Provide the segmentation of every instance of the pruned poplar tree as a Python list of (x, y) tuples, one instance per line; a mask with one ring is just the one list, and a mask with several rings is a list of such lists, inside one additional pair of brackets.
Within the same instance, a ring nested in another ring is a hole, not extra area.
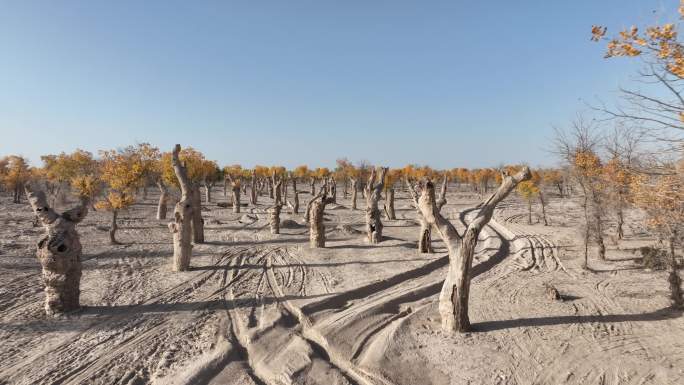
[(276, 176), (275, 170), (271, 177), (271, 188), (274, 194), (274, 205), (268, 210), (269, 214), (269, 220), (270, 230), (272, 234), (280, 234), (280, 213), (283, 205), (282, 198), (282, 192), (281, 188), (283, 183), (282, 179)]
[(157, 186), (160, 191), (160, 195), (158, 203), (157, 214), (157, 219), (162, 220), (166, 219), (168, 208), (167, 210), (167, 205), (169, 198), (168, 190), (166, 186), (161, 178), (160, 178), (155, 181)]
[(418, 206), (428, 225), (434, 226), (441, 238), (447, 246), (449, 254), (449, 269), (439, 297), (439, 310), (443, 330), (448, 332), (455, 331), (464, 332), (470, 330), (470, 323), (468, 315), (468, 306), (471, 268), (475, 249), (479, 234), (492, 217), (496, 206), (516, 188), (517, 184), (530, 178), (531, 174), (528, 167), (525, 167), (515, 175), (505, 175), (500, 186), (491, 196), (479, 205), (479, 210), (475, 217), (468, 225), (463, 235), (459, 234), (455, 227), (441, 215), (435, 196), (434, 184), (428, 180), (421, 181), (420, 187), (420, 196), (418, 200)]
[(384, 210), (388, 220), (396, 220), (396, 215), (394, 205), (395, 195), (395, 191), (394, 186), (397, 180), (401, 178), (402, 171), (398, 169), (393, 169), (388, 172), (386, 176), (385, 183), (385, 197)]
[(221, 171), (216, 163), (212, 161), (203, 160), (201, 164), (201, 178), (202, 184), (205, 190), (205, 203), (212, 203), (212, 197), (211, 193), (213, 188), (218, 182), (221, 178)]
[(326, 240), (325, 234), (324, 215), (325, 205), (332, 203), (331, 197), (327, 197), (327, 188), (321, 188), (318, 193), (307, 205), (306, 219), (310, 226), (310, 248), (324, 248)]
[(331, 177), (327, 179), (326, 186), (328, 192), (327, 192), (330, 197), (332, 201), (332, 203), (337, 203), (336, 200), (337, 196), (337, 192), (336, 187), (337, 189), (337, 184), (334, 178), (332, 177)]
[(192, 230), (193, 206), (192, 201), (193, 187), (188, 175), (186, 164), (180, 160), (181, 146), (177, 143), (172, 152), (172, 164), (181, 192), (181, 197), (174, 210), (174, 221), (168, 224), (169, 229), (173, 236), (174, 255), (173, 256), (173, 271), (184, 271), (188, 270), (192, 253)]
[(312, 196), (316, 195), (316, 179), (315, 177), (311, 177), (310, 180), (309, 185), (310, 183), (310, 193)]
[[(418, 206), (419, 194), (414, 185), (408, 178), (405, 178), (406, 186), (412, 200), (412, 203), (419, 216), (420, 225), (420, 231), (418, 245), (419, 252), (424, 253), (433, 253), (432, 242), (432, 227), (423, 216)], [(436, 202), (437, 209), (441, 212), (442, 207), (447, 203), (446, 195), (448, 179), (445, 174), (440, 191), (440, 195)]]
[(349, 177), (349, 179), (351, 183), (352, 194), (351, 201), (351, 209), (356, 211), (357, 207), (358, 185), (358, 180), (357, 178)]
[(45, 311), (47, 315), (54, 315), (68, 312), (78, 309), (80, 305), (80, 281), (82, 273), (81, 259), (82, 249), (76, 225), (84, 219), (88, 211), (89, 202), (84, 200), (77, 206), (60, 214), (50, 207), (43, 191), (38, 189), (30, 184), (26, 184), (25, 189), (29, 202), (35, 214), (45, 229), (46, 235), (38, 242), (36, 255), (42, 267), (42, 277), (45, 288)]
[(258, 197), (257, 190), (257, 180), (256, 169), (254, 169), (251, 174), (251, 178), (250, 199), (250, 204), (254, 206), (256, 206)]
[(298, 214), (299, 212), (300, 201), (299, 200), (299, 194), (305, 193), (297, 190), (297, 179), (293, 177), (294, 178), (291, 178), (293, 194), (293, 198), (292, 201), (288, 200), (287, 199), (287, 204), (292, 210), (293, 214)]
[(240, 200), (241, 186), (241, 179), (237, 178), (236, 180), (233, 176), (229, 174), (225, 175), (226, 180), (230, 182), (232, 194), (232, 204), (233, 208), (232, 209), (233, 213), (240, 213), (240, 208), (241, 204)]
[(382, 233), (383, 227), (380, 216), (380, 212), (378, 205), (384, 185), (385, 176), (388, 170), (387, 168), (380, 168), (379, 178), (377, 175), (377, 169), (373, 168), (365, 189), (366, 201), (366, 211), (365, 215), (366, 221), (366, 227), (367, 239), (369, 243), (374, 244), (380, 243), (382, 240)]

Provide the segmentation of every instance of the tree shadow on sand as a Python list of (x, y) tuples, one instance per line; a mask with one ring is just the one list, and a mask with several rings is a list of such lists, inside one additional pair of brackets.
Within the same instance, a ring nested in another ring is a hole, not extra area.
[(552, 316), (514, 319), (508, 320), (487, 321), (472, 324), (472, 328), (474, 332), (487, 332), (525, 327), (537, 327), (576, 324), (593, 323), (645, 322), (673, 319), (681, 317), (683, 311), (670, 308), (666, 308), (647, 313), (629, 314), (595, 315)]

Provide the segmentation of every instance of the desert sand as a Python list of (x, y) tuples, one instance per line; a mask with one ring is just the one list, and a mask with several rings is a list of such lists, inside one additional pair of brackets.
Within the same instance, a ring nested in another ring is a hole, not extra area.
[[(470, 316), (474, 330), (460, 335), (441, 332), (436, 300), (448, 263), (446, 248), (434, 231), (434, 254), (420, 254), (417, 249), (418, 223), (406, 191), (398, 190), (396, 200), (397, 220), (383, 219), (385, 239), (377, 246), (365, 242), (363, 200), (359, 200), (359, 210), (350, 210), (350, 202), (338, 192), (338, 204), (326, 207), (327, 249), (311, 249), (302, 216), (283, 209), (281, 235), (270, 235), (266, 211), (273, 202), (263, 195), (257, 207), (245, 206), (239, 215), (214, 203), (203, 203), (207, 243), (194, 246), (190, 272), (171, 272), (172, 243), (166, 220), (155, 220), (157, 195), (151, 194), (120, 215), (119, 245), (108, 245), (109, 213), (91, 211), (78, 228), (83, 245), (82, 310), (56, 318), (46, 317), (40, 266), (35, 257), (35, 245), (42, 234), (27, 203), (12, 204), (10, 197), (0, 197), (0, 384), (397, 384), (684, 384), (684, 319), (669, 307), (666, 271), (645, 271), (636, 248), (655, 242), (642, 226), (638, 213), (631, 213), (624, 241), (608, 241), (608, 260), (590, 259), (590, 270), (583, 270), (579, 236), (580, 208), (578, 200), (549, 196), (549, 226), (527, 223), (527, 205), (513, 195), (504, 201), (481, 235), (476, 254), (470, 297)], [(463, 229), (482, 197), (450, 185), (445, 216)], [(213, 195), (218, 202), (231, 201), (217, 188)], [(549, 287), (557, 289), (560, 299), (550, 295)], [(301, 194), (303, 208), (311, 195)]]

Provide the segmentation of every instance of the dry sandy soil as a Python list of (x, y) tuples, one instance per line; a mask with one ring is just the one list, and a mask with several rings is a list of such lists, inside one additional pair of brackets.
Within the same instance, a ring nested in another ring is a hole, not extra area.
[[(191, 272), (170, 272), (171, 238), (164, 221), (154, 220), (157, 196), (152, 196), (121, 215), (120, 246), (107, 245), (108, 213), (91, 212), (79, 228), (83, 245), (82, 311), (55, 319), (44, 316), (40, 267), (34, 256), (35, 244), (42, 234), (27, 204), (12, 204), (6, 196), (0, 200), (0, 384), (380, 384), (684, 384), (684, 318), (668, 308), (666, 272), (642, 270), (634, 248), (652, 241), (635, 220), (627, 230), (627, 240), (609, 244), (608, 261), (590, 260), (592, 271), (583, 271), (577, 231), (580, 212), (576, 200), (550, 198), (550, 226), (526, 225), (526, 206), (513, 196), (504, 202), (480, 238), (472, 283), (470, 314), (474, 332), (447, 336), (440, 331), (436, 299), (448, 261), (443, 243), (435, 238), (435, 254), (419, 254), (416, 250), (418, 227), (405, 192), (399, 191), (396, 203), (398, 220), (384, 221), (386, 238), (380, 245), (367, 245), (362, 234), (340, 227), (344, 224), (363, 230), (363, 210), (351, 210), (347, 199), (327, 208), (328, 249), (309, 249), (307, 228), (300, 225), (283, 228), (280, 237), (269, 234), (265, 211), (271, 201), (262, 196), (258, 207), (246, 207), (240, 215), (212, 203), (204, 205), (207, 243), (195, 246)], [(466, 192), (451, 192), (444, 213), (462, 230), (479, 198)], [(548, 297), (545, 285), (555, 286), (563, 298), (557, 301)], [(303, 220), (285, 210), (282, 219)], [(227, 200), (218, 189), (213, 195), (220, 201)]]

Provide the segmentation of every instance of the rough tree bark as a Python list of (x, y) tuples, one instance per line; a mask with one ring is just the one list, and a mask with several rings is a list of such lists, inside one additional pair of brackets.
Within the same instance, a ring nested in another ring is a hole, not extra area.
[(113, 208), (112, 213), (112, 220), (111, 225), (109, 231), (110, 244), (115, 245), (119, 243), (116, 239), (116, 232), (118, 229), (117, 221), (118, 215), (118, 210)]
[(394, 205), (394, 200), (395, 192), (393, 187), (390, 187), (387, 191), (386, 196), (386, 200), (384, 204), (384, 209), (388, 220), (396, 220), (396, 215)]
[(201, 199), (200, 184), (196, 182), (191, 183), (192, 189), (191, 203), (193, 207), (192, 214), (192, 218), (193, 240), (194, 243), (204, 243), (204, 221), (201, 214)]
[(332, 203), (336, 203), (337, 191), (336, 189), (337, 185), (335, 179), (331, 177), (326, 181), (326, 185), (327, 193), (331, 199)]
[(344, 199), (347, 199), (348, 197), (348, 181), (345, 177), (344, 179), (343, 196)]
[[(418, 193), (412, 183), (408, 179), (405, 179), (406, 186), (412, 200), (414, 207), (418, 213), (421, 227), (420, 226), (420, 231), (418, 244), (418, 248), (421, 253), (433, 253), (432, 243), (431, 241), (432, 227), (424, 218), (418, 206)], [(442, 207), (447, 203), (446, 195), (448, 178), (445, 176), (443, 180), (439, 198), (436, 202), (437, 209), (441, 212)]]
[(293, 214), (298, 214), (299, 212), (299, 206), (300, 204), (298, 195), (299, 193), (297, 190), (297, 182), (295, 178), (292, 178), (293, 200), (291, 201), (287, 200), (287, 205), (293, 210)]
[(315, 182), (316, 182), (315, 178), (311, 178), (310, 183), (310, 188), (312, 197), (316, 195), (315, 187), (316, 189)]
[(155, 182), (160, 191), (160, 196), (158, 204), (157, 213), (157, 219), (160, 220), (166, 219), (167, 211), (168, 191), (166, 187), (162, 181), (159, 180)]
[(539, 198), (542, 210), (542, 217), (544, 224), (544, 226), (548, 226), (548, 223), (545, 208), (545, 200), (543, 191), (540, 190), (539, 194)]
[(307, 206), (307, 221), (310, 225), (310, 248), (324, 248), (326, 240), (325, 235), (324, 215), (325, 205), (332, 203), (332, 198), (327, 196), (327, 192), (325, 188), (321, 188), (318, 194), (311, 200)]
[(450, 266), (439, 297), (439, 308), (442, 324), (442, 329), (447, 332), (456, 331), (464, 332), (470, 330), (470, 322), (468, 316), (468, 305), (470, 281), (470, 273), (475, 248), (479, 233), (491, 219), (496, 205), (508, 196), (518, 183), (531, 177), (530, 169), (525, 167), (515, 176), (505, 175), (499, 188), (486, 200), (482, 203), (476, 217), (468, 224), (463, 237), (458, 233), (455, 227), (440, 214), (435, 198), (434, 185), (429, 181), (421, 182), (421, 193), (418, 205), (420, 210), (428, 224), (435, 226), (440, 236), (447, 246), (449, 253)]
[(602, 203), (599, 197), (599, 193), (592, 188), (592, 209), (594, 224), (594, 235), (598, 248), (598, 252), (600, 260), (605, 260), (606, 249), (603, 237), (603, 228)]
[(352, 192), (351, 205), (351, 209), (356, 211), (357, 207), (358, 185), (358, 179), (352, 178), (350, 177)]
[(46, 230), (46, 235), (38, 242), (36, 255), (42, 267), (42, 277), (45, 287), (45, 311), (48, 316), (72, 311), (79, 308), (80, 288), (80, 280), (82, 273), (81, 259), (82, 249), (79, 237), (75, 227), (87, 214), (89, 202), (85, 200), (81, 201), (80, 205), (60, 214), (54, 211), (48, 204), (44, 192), (27, 183), (25, 190), (30, 204), (35, 214)]
[(178, 143), (174, 148), (172, 155), (172, 162), (175, 173), (181, 188), (181, 197), (179, 202), (175, 205), (174, 214), (174, 221), (169, 223), (168, 226), (173, 236), (174, 255), (173, 256), (173, 271), (184, 271), (189, 268), (192, 251), (192, 228), (193, 206), (191, 200), (193, 187), (187, 175), (187, 170), (185, 166), (179, 159), (180, 146)]
[(282, 192), (281, 188), (283, 182), (281, 178), (276, 178), (275, 173), (273, 173), (271, 179), (271, 189), (274, 193), (274, 206), (268, 210), (269, 214), (269, 220), (270, 230), (272, 234), (280, 234), (280, 213), (283, 205), (282, 200)]
[(375, 168), (371, 171), (371, 175), (365, 188), (366, 202), (366, 212), (365, 216), (366, 220), (366, 227), (367, 239), (369, 243), (374, 244), (380, 243), (382, 240), (382, 233), (383, 227), (380, 216), (380, 211), (378, 207), (378, 202), (381, 196), (382, 191), (384, 187), (384, 179), (388, 168), (380, 168), (379, 182), (375, 183), (377, 174), (377, 170)]
[(257, 195), (258, 197), (257, 190), (257, 182), (256, 171), (254, 170), (252, 171), (251, 180), (250, 199), (250, 203), (253, 207), (257, 205)]
[(205, 192), (205, 202), (207, 203), (211, 203), (212, 201), (211, 191), (215, 184), (215, 182), (206, 182), (205, 180), (204, 184)]
[(678, 273), (678, 265), (675, 252), (676, 232), (668, 240), (670, 260), (670, 272), (668, 277), (668, 281), (670, 286), (670, 296), (672, 307), (679, 310), (684, 309), (684, 301), (681, 286), (682, 281)]
[(240, 213), (241, 205), (240, 201), (241, 185), (241, 179), (235, 180), (231, 177), (233, 176), (228, 175), (227, 178), (231, 185), (232, 197), (232, 207), (233, 205), (232, 212), (235, 213)]

